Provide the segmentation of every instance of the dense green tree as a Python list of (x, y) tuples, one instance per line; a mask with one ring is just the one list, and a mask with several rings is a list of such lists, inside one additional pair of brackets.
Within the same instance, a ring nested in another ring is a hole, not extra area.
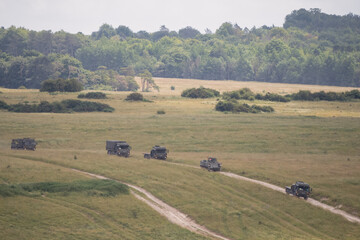
[(103, 37), (107, 38), (111, 38), (112, 36), (116, 35), (116, 31), (111, 25), (107, 24), (103, 24), (99, 29), (97, 32), (93, 32), (91, 35), (93, 38), (98, 40), (102, 38)]
[(116, 27), (116, 34), (123, 38), (127, 38), (135, 36), (134, 35), (133, 31), (128, 27), (126, 26), (120, 25), (120, 27), (119, 25), (117, 29)]
[(182, 38), (188, 39), (189, 38), (196, 38), (197, 35), (202, 34), (199, 31), (189, 26), (186, 27), (179, 30), (179, 37)]

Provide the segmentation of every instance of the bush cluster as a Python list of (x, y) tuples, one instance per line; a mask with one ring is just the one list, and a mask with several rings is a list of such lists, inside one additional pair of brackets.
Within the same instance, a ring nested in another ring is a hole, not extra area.
[[(92, 112), (96, 111), (103, 112), (113, 112), (115, 109), (106, 104), (94, 102), (68, 99), (69, 100), (64, 100), (60, 102), (56, 102), (50, 103), (46, 101), (43, 101), (38, 104), (31, 104), (23, 103), (8, 105), (4, 102), (7, 105), (4, 108), (12, 112), (24, 112), (28, 113), (33, 112), (43, 112), (64, 113), (68, 113), (73, 111), (76, 112)], [(0, 106), (2, 105), (0, 101)]]
[(234, 100), (232, 101), (219, 101), (216, 105), (215, 110), (217, 111), (228, 112), (232, 112), (236, 113), (240, 112), (251, 113), (270, 112), (274, 112), (274, 109), (270, 106), (263, 106), (253, 105), (251, 106), (245, 103), (241, 104)]
[(118, 182), (111, 180), (101, 180), (93, 179), (91, 180), (85, 180), (66, 183), (56, 182), (42, 182), (38, 183), (18, 184), (10, 185), (0, 184), (0, 196), (9, 197), (19, 195), (26, 195), (30, 193), (43, 192), (55, 193), (86, 192), (90, 195), (111, 196), (115, 196), (119, 194), (129, 194), (129, 190), (128, 186)]
[(9, 107), (9, 105), (5, 102), (1, 100), (0, 101), (0, 109), (8, 109)]
[(132, 93), (130, 94), (129, 94), (125, 100), (128, 101), (144, 101), (143, 95), (140, 93)]
[(301, 90), (297, 93), (295, 93), (287, 96), (294, 100), (307, 101), (350, 101), (358, 99), (360, 99), (360, 91), (358, 90), (354, 90), (343, 92), (338, 93), (334, 92), (325, 92), (323, 91), (311, 93), (310, 91), (306, 90)]
[(79, 98), (96, 99), (105, 99), (107, 98), (105, 93), (99, 92), (88, 92), (90, 93), (83, 94), (79, 94), (78, 97)]
[(199, 88), (193, 88), (184, 90), (181, 95), (182, 97), (195, 98), (207, 98), (218, 97), (220, 94), (220, 92), (216, 90), (208, 88), (201, 87)]
[(273, 93), (269, 93), (269, 92), (264, 95), (259, 93), (260, 94), (256, 94), (252, 92), (249, 88), (243, 88), (235, 91), (223, 93), (223, 98), (227, 100), (233, 99), (240, 100), (240, 99), (253, 101), (254, 100), (261, 100), (279, 102), (289, 102), (291, 98), (277, 94)]
[(78, 80), (74, 79), (65, 79), (59, 78), (55, 80), (53, 80), (51, 79), (43, 81), (41, 84), (40, 92), (55, 92), (57, 91), (62, 92), (78, 92), (82, 90), (83, 90), (83, 86)]

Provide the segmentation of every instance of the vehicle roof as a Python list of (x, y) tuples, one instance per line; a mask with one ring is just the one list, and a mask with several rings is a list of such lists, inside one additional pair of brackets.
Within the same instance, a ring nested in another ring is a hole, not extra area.
[(160, 150), (166, 150), (166, 147), (160, 146), (154, 146), (153, 149)]
[(309, 187), (309, 184), (306, 183), (301, 181), (297, 181), (295, 184), (298, 186), (305, 187)]

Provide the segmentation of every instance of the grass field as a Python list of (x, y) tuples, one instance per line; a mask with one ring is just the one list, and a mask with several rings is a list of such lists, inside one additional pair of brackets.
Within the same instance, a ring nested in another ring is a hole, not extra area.
[[(172, 79), (155, 79), (160, 88), (160, 92), (145, 93), (144, 97), (153, 102), (125, 102), (127, 92), (107, 92), (108, 99), (98, 100), (115, 108), (114, 113), (75, 113), (69, 114), (0, 112), (0, 184), (53, 181), (64, 182), (79, 180), (85, 177), (66, 168), (75, 168), (96, 173), (142, 187), (172, 206), (187, 214), (197, 222), (218, 233), (233, 239), (360, 239), (360, 225), (348, 222), (341, 217), (309, 205), (305, 201), (287, 196), (254, 184), (233, 179), (218, 174), (174, 164), (179, 163), (198, 166), (200, 160), (214, 155), (223, 165), (223, 170), (283, 186), (302, 180), (311, 184), (314, 198), (358, 216), (360, 215), (360, 147), (360, 102), (300, 102), (278, 103), (255, 101), (257, 105), (270, 105), (275, 109), (275, 113), (251, 114), (224, 114), (214, 110), (216, 99), (182, 99), (179, 94), (186, 88), (202, 86), (224, 91), (248, 87), (255, 92), (271, 91), (283, 94), (306, 90), (345, 91), (351, 88), (238, 82), (204, 81)], [(77, 239), (117, 239), (202, 239), (204, 238), (169, 223), (154, 211), (130, 195), (121, 195), (110, 198), (96, 196), (90, 197), (82, 193), (72, 193), (65, 196), (61, 194), (47, 194), (43, 197), (16, 196), (8, 198), (0, 197), (0, 237), (7, 239), (58, 238)], [(19, 90), (1, 89), (0, 99), (8, 103), (50, 101), (58, 101), (77, 97), (77, 93), (62, 93), (50, 95), (33, 90)], [(127, 140), (133, 148), (130, 159), (106, 155), (105, 140)], [(34, 137), (39, 143), (36, 151), (10, 151), (11, 138)], [(170, 149), (168, 162), (144, 159), (142, 154), (149, 151), (154, 144), (164, 145)], [(158, 115), (157, 110), (164, 110), (166, 114)], [(172, 85), (176, 90), (169, 90)]]

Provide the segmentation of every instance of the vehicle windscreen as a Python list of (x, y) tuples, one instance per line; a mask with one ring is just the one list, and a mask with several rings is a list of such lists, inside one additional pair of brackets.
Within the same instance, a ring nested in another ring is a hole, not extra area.
[(156, 149), (156, 152), (159, 153), (165, 153), (166, 151), (166, 149)]
[(299, 188), (303, 190), (308, 192), (310, 190), (309, 186), (300, 186)]

